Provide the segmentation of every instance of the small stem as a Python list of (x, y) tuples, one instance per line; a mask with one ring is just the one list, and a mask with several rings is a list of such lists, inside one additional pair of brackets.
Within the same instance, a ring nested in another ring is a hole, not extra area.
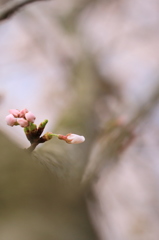
[(30, 147), (26, 149), (27, 151), (31, 153), (37, 146), (39, 143), (40, 142), (35, 142), (33, 143), (32, 143)]
[[(40, 138), (36, 136), (37, 135), (34, 136), (33, 131), (31, 131), (31, 133), (30, 131), (28, 135), (26, 132), (26, 135), (31, 144), (32, 145), (28, 148), (26, 150), (31, 153), (37, 146), (38, 144), (43, 143), (51, 139), (53, 135), (54, 136), (58, 137), (60, 136), (59, 134), (55, 134), (50, 132), (49, 134), (49, 132), (44, 135), (45, 136), (40, 137)], [(35, 139), (35, 136), (37, 137)]]
[(52, 135), (58, 137), (59, 135), (60, 134), (56, 134), (52, 133)]

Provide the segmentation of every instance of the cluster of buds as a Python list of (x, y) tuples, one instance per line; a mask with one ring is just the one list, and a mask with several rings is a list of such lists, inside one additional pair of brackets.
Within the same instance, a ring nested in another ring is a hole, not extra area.
[(41, 136), (48, 121), (49, 120), (45, 120), (37, 127), (34, 123), (34, 122), (36, 118), (32, 112), (31, 112), (26, 109), (20, 110), (22, 111), (15, 109), (11, 109), (9, 110), (10, 114), (7, 116), (6, 117), (6, 121), (9, 126), (15, 126), (19, 125), (24, 128), (24, 131), (27, 138), (30, 142), (31, 143), (30, 150), (33, 151), (38, 144), (43, 143), (51, 139), (55, 136), (59, 138), (57, 139), (63, 140), (67, 143), (72, 144), (78, 144), (84, 142), (85, 140), (84, 136), (82, 136), (75, 134), (70, 133), (66, 135), (57, 134), (50, 132), (45, 133), (43, 136)]
[(13, 126), (20, 125), (22, 127), (28, 127), (30, 123), (34, 123), (35, 119), (36, 119), (34, 115), (31, 113), (33, 112), (31, 112), (26, 109), (20, 110), (22, 111), (15, 109), (11, 109), (9, 110), (10, 114), (6, 116), (6, 121), (9, 126)]

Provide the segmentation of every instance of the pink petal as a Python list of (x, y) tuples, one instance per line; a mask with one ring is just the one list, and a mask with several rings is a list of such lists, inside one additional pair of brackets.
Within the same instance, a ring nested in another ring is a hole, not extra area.
[(6, 119), (7, 125), (12, 126), (14, 126), (17, 121), (15, 117), (11, 114), (10, 114), (6, 116)]
[(29, 113), (28, 111), (25, 115), (25, 118), (30, 122), (34, 123), (34, 122), (36, 118), (33, 114), (33, 113), (29, 111)]
[(19, 117), (22, 118), (23, 117), (24, 118), (26, 113), (29, 111), (25, 108), (26, 109), (22, 109), (19, 114)]
[(21, 127), (27, 127), (28, 125), (28, 121), (23, 118), (18, 118), (17, 121)]
[(85, 141), (85, 137), (83, 136), (82, 136), (75, 134), (68, 134), (66, 135), (67, 137), (67, 143), (76, 144), (77, 144), (81, 143)]
[(9, 111), (14, 117), (18, 117), (20, 112), (19, 110), (15, 109), (10, 109)]

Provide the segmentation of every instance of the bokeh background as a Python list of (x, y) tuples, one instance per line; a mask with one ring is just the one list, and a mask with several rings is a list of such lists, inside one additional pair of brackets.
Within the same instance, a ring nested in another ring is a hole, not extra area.
[[(0, 240), (83, 240), (87, 239), (112, 240), (159, 240), (159, 234), (159, 104), (159, 0), (52, 0), (36, 1), (25, 5), (5, 19), (1, 17), (5, 11), (25, 1), (11, 0), (0, 0), (0, 119), (1, 139), (0, 153)], [(20, 127), (10, 127), (5, 124), (5, 117), (11, 108), (21, 109), (26, 108), (33, 112), (37, 117), (36, 122), (38, 124), (45, 119), (50, 120), (45, 130), (57, 133), (66, 134), (70, 132), (86, 136), (85, 143), (77, 145), (70, 145), (57, 139), (53, 139), (39, 147), (31, 156), (22, 149), (30, 146)]]

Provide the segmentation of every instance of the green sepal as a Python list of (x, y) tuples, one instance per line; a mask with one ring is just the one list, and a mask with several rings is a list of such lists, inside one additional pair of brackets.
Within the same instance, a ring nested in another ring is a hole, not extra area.
[(48, 120), (43, 120), (45, 121), (41, 122), (38, 128), (45, 128), (45, 127), (48, 122)]
[(37, 136), (39, 136), (40, 138), (40, 136), (43, 132), (45, 127), (48, 122), (48, 120), (44, 120), (43, 123), (42, 121), (38, 127), (37, 132)]
[(46, 140), (49, 140), (53, 138), (54, 134), (50, 133), (52, 132), (47, 132), (46, 134), (45, 132), (44, 138), (45, 136)]
[(26, 135), (27, 134), (29, 133), (29, 127), (24, 127), (24, 131)]
[(33, 123), (30, 123), (29, 126), (29, 130), (32, 131), (37, 129), (37, 125)]
[(43, 143), (53, 138), (54, 134), (50, 133), (52, 132), (48, 132), (46, 133), (40, 138), (39, 143)]

